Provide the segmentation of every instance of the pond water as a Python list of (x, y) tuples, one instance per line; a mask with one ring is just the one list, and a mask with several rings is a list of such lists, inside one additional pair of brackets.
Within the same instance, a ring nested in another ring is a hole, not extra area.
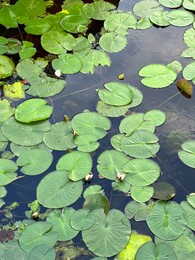
[[(119, 74), (124, 73), (124, 83), (128, 83), (138, 88), (143, 94), (144, 99), (141, 105), (128, 112), (146, 112), (151, 109), (160, 109), (166, 113), (167, 119), (165, 123), (157, 129), (156, 134), (159, 138), (160, 150), (154, 159), (159, 165), (161, 169), (162, 175), (159, 180), (167, 182), (171, 184), (175, 187), (176, 191), (175, 201), (180, 202), (186, 199), (186, 195), (194, 192), (195, 174), (193, 169), (183, 164), (177, 155), (178, 147), (187, 139), (195, 139), (195, 96), (189, 99), (186, 98), (179, 93), (175, 83), (168, 87), (163, 89), (153, 89), (143, 86), (140, 81), (141, 79), (138, 75), (139, 69), (146, 65), (153, 63), (167, 64), (174, 60), (180, 61), (184, 67), (190, 61), (180, 57), (181, 51), (185, 49), (186, 47), (183, 41), (183, 34), (187, 27), (178, 27), (170, 26), (167, 28), (162, 28), (152, 27), (146, 30), (129, 30), (128, 41), (127, 47), (122, 51), (118, 53), (109, 55), (111, 59), (111, 67), (98, 67), (93, 75), (89, 74), (84, 75), (80, 73), (73, 75), (67, 75), (65, 79), (68, 84), (62, 93), (48, 99), (49, 104), (52, 104), (54, 111), (51, 119), (52, 123), (58, 122), (63, 120), (64, 115), (68, 115), (70, 118), (86, 109), (94, 112), (98, 98), (96, 90), (103, 88), (103, 84), (110, 81), (117, 81)], [(24, 212), (27, 208), (27, 204), (36, 199), (36, 187), (43, 176), (30, 177), (26, 176), (23, 178), (19, 179), (6, 187), (8, 192), (5, 200), (8, 204), (16, 201), (20, 203), (19, 207), (13, 211), (14, 216), (14, 220), (24, 219)], [(103, 179), (99, 179), (95, 165), (92, 172), (94, 176), (91, 184), (101, 184), (110, 202), (111, 208), (119, 209), (123, 211), (125, 206), (132, 198), (125, 195), (123, 193), (111, 190), (111, 181)], [(115, 119), (111, 119), (112, 123), (112, 128), (107, 135), (101, 142), (100, 149), (93, 153), (93, 159), (96, 163), (98, 157), (104, 150), (112, 148), (109, 140), (115, 134), (119, 132), (118, 127), (122, 117)], [(131, 221), (132, 229), (136, 229), (139, 233), (151, 234), (145, 224), (138, 222)], [(122, 0), (117, 8), (126, 11), (130, 10), (137, 1)], [(45, 174), (54, 170), (57, 161), (65, 153), (61, 152), (55, 152), (52, 165)], [(80, 200), (72, 206), (79, 209), (84, 201)], [(91, 256), (80, 256), (74, 259), (91, 259)], [(77, 245), (81, 245), (80, 237), (76, 239)], [(84, 184), (87, 188), (90, 184)]]

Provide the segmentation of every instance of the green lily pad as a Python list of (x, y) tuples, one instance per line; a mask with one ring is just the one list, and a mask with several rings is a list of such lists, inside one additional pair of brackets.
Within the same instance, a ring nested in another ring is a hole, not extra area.
[(45, 150), (51, 152), (51, 148), (50, 150), (44, 143), (37, 144), (39, 145), (27, 146), (23, 146), (12, 143), (10, 145), (10, 149), (13, 154), (17, 156), (18, 156), (22, 153), (32, 149), (38, 149)]
[(1, 186), (0, 189), (0, 198), (2, 198), (6, 196), (7, 192), (7, 191), (4, 186)]
[(56, 256), (56, 252), (55, 252), (54, 248), (50, 248), (49, 246), (45, 244), (40, 244), (42, 245), (39, 245), (33, 249), (32, 250), (29, 255), (29, 259), (27, 260), (35, 260), (39, 258), (43, 260), (55, 260)]
[(188, 203), (194, 208), (195, 208), (195, 193), (192, 193), (188, 195), (187, 198)]
[(140, 260), (144, 258), (145, 260), (149, 260), (157, 258), (160, 260), (177, 260), (177, 257), (174, 251), (170, 246), (165, 243), (161, 243), (156, 246), (155, 245), (153, 242), (147, 242), (139, 248), (135, 256), (135, 258), (136, 260)]
[(44, 143), (50, 148), (54, 150), (66, 150), (74, 148), (76, 146), (74, 143), (74, 139), (73, 130), (71, 126), (71, 123), (69, 122), (61, 121), (63, 122), (59, 122), (52, 125), (51, 130), (44, 134), (43, 139)]
[(118, 52), (122, 50), (126, 47), (127, 43), (127, 38), (126, 40), (125, 36), (118, 34), (114, 32), (110, 32), (102, 35), (99, 41), (100, 47), (105, 51), (110, 53), (114, 53)]
[(129, 221), (121, 211), (114, 209), (110, 211), (106, 216), (102, 209), (97, 209), (92, 212), (95, 218), (95, 222), (93, 226), (86, 230), (82, 231), (82, 236), (85, 243), (89, 249), (91, 251), (95, 254), (99, 256), (108, 257), (115, 255), (121, 251), (127, 243), (129, 239), (129, 235), (131, 231), (131, 229)]
[(137, 221), (141, 221), (146, 220), (146, 218), (148, 214), (148, 209), (145, 203), (139, 203), (135, 201), (132, 201), (128, 203), (125, 207), (124, 211), (126, 216), (130, 219), (134, 218), (136, 222)]
[(172, 240), (177, 238), (182, 234), (186, 227), (187, 223), (186, 214), (182, 207), (178, 204), (175, 202), (170, 201), (166, 202), (162, 201), (157, 201), (159, 202), (156, 202), (152, 209), (151, 213), (148, 215), (146, 220), (147, 224), (152, 232), (157, 236), (162, 239), (167, 240)]
[(70, 223), (71, 218), (75, 211), (73, 208), (64, 208), (61, 210), (57, 210), (59, 209), (54, 210), (49, 214), (47, 218), (47, 222), (53, 224), (52, 231), (56, 231), (58, 234), (58, 240), (61, 241), (65, 241), (70, 240), (75, 237), (76, 237), (79, 231), (73, 229)]
[(156, 135), (148, 131), (144, 130), (137, 130), (131, 136), (125, 137), (127, 136), (122, 137), (121, 142), (121, 147), (120, 145), (121, 150), (131, 157), (140, 158), (147, 158), (152, 157), (159, 151), (160, 147), (158, 143), (158, 139)]
[(110, 105), (119, 106), (123, 106), (128, 104), (132, 101), (133, 97), (133, 94), (127, 84), (125, 84), (117, 82), (109, 82), (105, 84), (104, 85), (106, 89), (100, 89), (98, 90), (98, 94), (101, 100)]
[(190, 167), (195, 168), (195, 141), (193, 140), (189, 140), (191, 141), (187, 141), (183, 143), (181, 147), (183, 149), (178, 152), (178, 155), (182, 162)]
[(46, 101), (42, 99), (34, 98), (35, 99), (30, 99), (25, 101), (18, 106), (15, 111), (15, 117), (19, 122), (26, 123), (34, 122), (42, 120), (47, 119), (51, 116), (53, 110), (52, 106), (48, 106)]
[(16, 163), (8, 159), (4, 159), (0, 158), (0, 186), (2, 186), (6, 185), (10, 183), (16, 179), (17, 175), (16, 170), (17, 172), (18, 167), (17, 167)]
[(185, 43), (188, 47), (195, 48), (195, 44), (193, 40), (195, 36), (195, 30), (194, 28), (190, 28), (186, 30), (183, 37)]
[(153, 187), (147, 187), (149, 186), (144, 187), (136, 186), (132, 186), (130, 190), (131, 196), (135, 201), (140, 202), (145, 202), (149, 201), (152, 197), (154, 193), (154, 191)]
[(169, 183), (163, 182), (158, 182), (156, 183), (155, 183), (151, 186), (155, 189), (154, 190), (153, 198), (166, 201), (166, 200), (170, 200), (171, 199), (175, 196), (176, 192), (174, 187)]
[(154, 110), (151, 110), (145, 113), (144, 115), (144, 119), (145, 121), (149, 121), (152, 120), (155, 124), (155, 126), (159, 126), (163, 124), (164, 124), (164, 123), (166, 119), (166, 115), (163, 111), (156, 109), (152, 109)]
[(101, 101), (98, 101), (96, 108), (97, 112), (105, 116), (110, 117), (117, 117), (125, 115), (129, 109), (129, 105), (123, 106), (117, 106), (109, 105), (106, 103), (100, 100)]
[(160, 11), (156, 11), (151, 14), (150, 17), (151, 22), (156, 25), (159, 26), (165, 27), (170, 25), (169, 21), (168, 20), (167, 16), (169, 13), (168, 11), (164, 10), (158, 10)]
[(50, 166), (52, 162), (53, 158), (51, 152), (45, 150), (37, 149), (31, 149), (20, 154), (18, 159), (17, 160), (17, 165), (22, 167), (20, 171), (25, 174), (28, 175), (37, 175), (42, 173), (46, 171)]
[(150, 28), (152, 25), (151, 20), (150, 22), (149, 18), (146, 18), (142, 17), (138, 20), (137, 24), (136, 29), (142, 30)]
[(83, 208), (92, 212), (97, 209), (103, 209), (106, 215), (108, 213), (110, 208), (110, 204), (108, 198), (102, 193), (96, 193), (94, 194), (88, 195), (85, 199), (85, 201), (83, 205)]
[(92, 161), (91, 157), (88, 153), (77, 151), (73, 151), (71, 152), (66, 154), (60, 158), (56, 166), (56, 169), (62, 171), (62, 170), (68, 172), (68, 177), (73, 181), (77, 181), (82, 179), (91, 172), (92, 168)]
[(0, 100), (0, 124), (4, 122), (13, 115), (15, 109), (12, 107), (10, 105), (9, 101), (5, 99), (1, 99), (3, 100)]
[(74, 139), (74, 143), (77, 145), (77, 149), (78, 151), (87, 152), (92, 152), (96, 150), (97, 150), (100, 144), (99, 145), (98, 138), (96, 136), (92, 135), (84, 134), (85, 135), (76, 136), (75, 141)]
[(181, 6), (182, 4), (182, 0), (159, 0), (159, 3), (164, 6), (170, 8), (177, 8)]
[(160, 175), (160, 168), (157, 163), (149, 159), (133, 159), (124, 165), (123, 170), (126, 174), (125, 178), (131, 185), (140, 186), (146, 186), (151, 184), (157, 180)]
[(88, 13), (89, 13), (90, 17), (96, 20), (104, 20), (109, 17), (110, 14), (113, 9), (114, 11), (116, 7), (112, 3), (101, 1), (97, 1), (87, 5), (84, 5), (84, 11)]
[(88, 196), (96, 194), (104, 194), (104, 191), (103, 191), (101, 186), (99, 185), (92, 185), (90, 186), (84, 191), (83, 196), (86, 200), (87, 196)]
[(167, 14), (168, 21), (171, 25), (178, 26), (187, 26), (193, 23), (194, 21), (194, 16), (191, 12), (184, 10), (175, 10), (170, 12), (168, 13), (170, 14)]
[(191, 0), (184, 0), (182, 4), (185, 9), (194, 11), (195, 9), (195, 3)]
[(113, 150), (106, 150), (108, 151), (104, 151), (98, 158), (98, 162), (97, 169), (99, 173), (100, 174), (106, 178), (109, 179), (114, 180), (117, 178), (117, 174), (119, 174), (123, 173), (123, 167), (128, 163), (129, 159), (125, 154), (119, 151)]
[(28, 124), (20, 123), (17, 121), (12, 117), (5, 121), (2, 127), (2, 128), (3, 133), (7, 139), (16, 144), (24, 146), (30, 146), (40, 144), (43, 140), (43, 134), (51, 129), (51, 125), (50, 125), (49, 121), (42, 121), (38, 123), (32, 123)]
[(194, 80), (195, 76), (195, 70), (194, 72), (195, 66), (195, 62), (192, 62), (190, 63), (184, 67), (183, 71), (183, 75), (186, 80)]
[(97, 136), (98, 139), (100, 139), (104, 137), (107, 133), (106, 130), (109, 130), (111, 126), (111, 123), (109, 119), (104, 116), (94, 112), (87, 111), (76, 115), (73, 117), (71, 122), (73, 130), (79, 135), (88, 134)]
[(26, 59), (28, 59), (35, 55), (36, 51), (37, 51), (35, 47), (32, 47), (35, 45), (31, 42), (27, 41), (22, 41), (22, 45), (23, 43), (21, 50), (19, 51), (19, 55), (21, 60)]
[(141, 81), (143, 85), (153, 88), (162, 88), (166, 87), (170, 85), (174, 82), (177, 77), (177, 73), (172, 69), (165, 65), (159, 64), (151, 64), (142, 68), (139, 72), (139, 76), (144, 77)]
[(17, 22), (17, 18), (15, 12), (14, 13), (15, 6), (11, 5), (5, 5), (1, 7), (0, 12), (0, 24), (1, 24), (6, 27), (9, 28), (17, 28), (18, 24)]
[[(0, 243), (0, 257), (1, 259), (14, 260), (22, 259), (23, 260), (29, 260), (29, 254), (23, 250), (21, 248), (19, 245), (17, 240), (9, 240), (8, 242), (4, 243)], [(16, 253), (17, 251), (17, 255)]]
[(56, 232), (51, 231), (52, 229), (52, 224), (45, 222), (37, 222), (27, 226), (21, 234), (19, 238), (19, 244), (22, 249), (27, 252), (29, 252), (33, 249), (41, 244), (47, 245), (51, 248), (54, 246), (57, 240), (57, 237), (58, 233)]
[(71, 226), (76, 230), (80, 231), (81, 230), (85, 230), (91, 228), (95, 222), (95, 219), (94, 215), (89, 213), (89, 210), (85, 209), (80, 209), (76, 211), (71, 215), (70, 222)]
[(41, 18), (34, 18), (29, 20), (25, 23), (25, 27), (24, 30), (29, 34), (37, 35), (41, 35), (45, 33), (49, 30), (51, 26), (49, 22), (45, 19)]
[(63, 29), (68, 32), (73, 33), (85, 33), (83, 32), (87, 31), (87, 27), (91, 22), (91, 20), (87, 18), (83, 15), (75, 14), (68, 14), (70, 15), (66, 15), (61, 21), (60, 24)]
[(182, 201), (180, 205), (181, 205), (181, 206), (185, 211), (187, 215), (187, 226), (194, 231), (195, 231), (195, 208), (190, 205), (187, 201)]
[(110, 140), (111, 144), (113, 147), (114, 148), (119, 151), (121, 151), (121, 139), (122, 139), (124, 135), (122, 134), (117, 134), (113, 136), (112, 137)]
[(82, 181), (72, 182), (68, 177), (68, 173), (64, 171), (55, 171), (50, 173), (43, 178), (39, 184), (37, 188), (37, 198), (40, 204), (41, 204), (45, 207), (50, 208), (59, 208), (64, 207), (70, 205), (80, 198), (83, 188)]
[(134, 14), (140, 17), (145, 18), (149, 18), (152, 13), (154, 12), (163, 10), (163, 8), (164, 7), (160, 6), (159, 2), (154, 0), (150, 1), (148, 0), (144, 0), (139, 2), (134, 5), (133, 10)]
[(62, 73), (67, 74), (74, 74), (80, 71), (82, 67), (82, 62), (80, 58), (74, 54), (62, 54), (58, 56), (60, 58), (52, 60), (52, 66), (54, 69), (55, 70), (60, 70)]
[(12, 60), (6, 56), (0, 55), (0, 79), (6, 78), (12, 75), (13, 72), (15, 68), (15, 66)]

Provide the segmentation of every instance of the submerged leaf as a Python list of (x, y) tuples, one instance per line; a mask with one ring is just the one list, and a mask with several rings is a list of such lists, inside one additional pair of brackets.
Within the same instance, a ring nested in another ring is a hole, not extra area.
[(177, 87), (181, 93), (181, 94), (187, 98), (191, 98), (193, 90), (192, 84), (185, 79), (183, 78), (177, 81)]

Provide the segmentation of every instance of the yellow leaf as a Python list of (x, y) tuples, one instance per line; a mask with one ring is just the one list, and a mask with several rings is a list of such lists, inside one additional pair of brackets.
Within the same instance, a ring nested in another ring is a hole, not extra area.
[(60, 12), (61, 13), (69, 14), (69, 11), (65, 9)]
[(20, 82), (14, 82), (16, 83), (5, 85), (3, 87), (3, 91), (5, 96), (11, 99), (18, 99), (25, 98), (25, 93), (23, 89), (23, 84)]

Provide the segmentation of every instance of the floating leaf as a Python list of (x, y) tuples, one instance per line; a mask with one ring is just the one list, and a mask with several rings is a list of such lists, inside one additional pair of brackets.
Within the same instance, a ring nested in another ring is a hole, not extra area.
[(181, 6), (182, 4), (182, 0), (159, 0), (159, 3), (164, 6), (170, 8), (177, 8)]
[(110, 117), (118, 117), (126, 114), (129, 109), (129, 105), (123, 106), (115, 106), (109, 105), (100, 100), (101, 101), (98, 101), (96, 108), (97, 112), (105, 116)]
[[(13, 240), (5, 243), (0, 243), (0, 257), (1, 259), (14, 260), (22, 259), (23, 260), (29, 260), (29, 254), (23, 250), (21, 248), (19, 245), (17, 240)], [(17, 255), (16, 253), (17, 251)]]
[(25, 93), (23, 89), (23, 84), (20, 82), (14, 82), (16, 83), (5, 85), (3, 87), (3, 91), (5, 96), (11, 99), (17, 99), (15, 100), (25, 98)]
[(6, 196), (7, 192), (7, 191), (4, 186), (1, 186), (0, 189), (0, 198), (2, 198)]
[(0, 124), (7, 120), (7, 119), (11, 117), (11, 116), (14, 112), (14, 108), (10, 106), (10, 104), (8, 100), (4, 99), (3, 99), (1, 100), (0, 101)]
[(59, 208), (64, 207), (70, 205), (76, 201), (80, 196), (83, 190), (83, 188), (82, 181), (72, 182), (68, 177), (68, 173), (64, 171), (55, 171), (50, 173), (43, 178), (39, 184), (37, 188), (37, 198), (40, 204), (41, 204), (45, 207), (52, 208)]
[(128, 162), (128, 163), (124, 165), (123, 170), (126, 174), (125, 180), (126, 179), (131, 185), (140, 186), (146, 186), (151, 184), (157, 180), (160, 175), (160, 168), (157, 163), (149, 159), (133, 159)]
[(166, 201), (167, 200), (168, 200), (172, 199), (175, 195), (176, 192), (174, 187), (170, 184), (165, 182), (158, 182), (153, 184), (152, 185), (153, 189), (154, 187), (154, 191), (153, 198)]
[(172, 69), (165, 65), (159, 64), (151, 64), (142, 68), (139, 72), (139, 76), (145, 77), (141, 80), (141, 81), (143, 85), (153, 88), (162, 88), (166, 87), (170, 85), (174, 82), (177, 77), (177, 73)]
[(150, 28), (152, 25), (151, 20), (150, 22), (149, 18), (147, 18), (141, 17), (137, 22), (136, 30), (137, 29), (138, 29), (142, 30)]
[(44, 143), (37, 144), (39, 145), (27, 146), (22, 146), (12, 143), (10, 145), (10, 149), (13, 154), (17, 156), (18, 156), (22, 153), (32, 149), (38, 149), (45, 150), (51, 152), (51, 148), (50, 150)]
[(19, 52), (21, 49), (22, 44), (18, 39), (14, 38), (7, 38), (8, 42), (6, 46), (8, 47), (7, 54), (9, 54), (13, 55), (19, 53)]
[(59, 122), (52, 125), (51, 130), (44, 134), (43, 139), (44, 143), (50, 148), (54, 150), (66, 150), (71, 149), (75, 147), (73, 136), (73, 130), (70, 122), (68, 122), (62, 121), (64, 122)]
[(71, 227), (70, 222), (72, 216), (75, 211), (73, 208), (64, 208), (61, 210), (57, 210), (59, 209), (54, 210), (49, 214), (47, 218), (47, 222), (53, 224), (52, 231), (56, 231), (58, 234), (58, 240), (61, 241), (66, 241), (76, 237), (79, 231), (76, 230)]
[[(34, 18), (29, 20), (25, 23), (25, 27), (24, 30), (29, 34), (37, 35), (41, 35), (45, 33), (49, 30), (51, 26), (49, 22), (48, 21), (48, 20), (41, 18)], [(55, 34), (56, 36), (56, 33)]]
[(114, 32), (110, 32), (102, 35), (99, 41), (100, 46), (104, 51), (112, 53), (118, 52), (122, 50), (126, 47), (127, 43), (125, 36), (118, 34), (117, 34)]
[(15, 66), (12, 60), (6, 56), (0, 55), (0, 79), (6, 78), (12, 75), (13, 72), (15, 68)]
[(93, 195), (96, 194), (104, 194), (103, 190), (100, 188), (103, 188), (99, 185), (92, 185), (90, 186), (84, 191), (83, 196), (86, 200), (87, 196)]
[(136, 15), (143, 18), (149, 18), (152, 13), (154, 12), (163, 10), (163, 8), (164, 7), (160, 6), (159, 2), (154, 0), (151, 1), (147, 0), (143, 0), (145, 1), (141, 1), (135, 4), (133, 8), (133, 11), (135, 14)]
[(51, 247), (45, 244), (40, 244), (42, 245), (39, 245), (33, 249), (32, 250), (30, 253), (29, 258), (29, 260), (35, 260), (39, 258), (41, 258), (43, 260), (55, 260), (56, 256), (56, 252), (55, 252), (54, 248), (49, 248)]
[(83, 205), (83, 208), (92, 212), (97, 209), (104, 209), (105, 214), (107, 214), (108, 213), (110, 208), (110, 204), (107, 197), (104, 194), (100, 193), (96, 193), (94, 194), (88, 195), (85, 199), (85, 201)]
[(146, 220), (147, 224), (152, 232), (157, 236), (162, 239), (167, 240), (172, 240), (177, 238), (182, 234), (186, 227), (187, 223), (186, 215), (185, 212), (181, 206), (175, 202), (169, 201), (167, 202), (160, 201), (156, 202), (152, 209), (151, 213), (148, 215)]
[(159, 126), (163, 124), (165, 122), (166, 118), (166, 114), (162, 111), (157, 109), (152, 109), (154, 110), (151, 110), (145, 113), (144, 116), (144, 120), (146, 121), (150, 121), (154, 122), (155, 126)]
[(189, 48), (185, 50), (181, 53), (180, 57), (181, 56), (182, 57), (191, 58), (195, 59), (195, 48)]
[(15, 11), (15, 6), (11, 5), (3, 5), (0, 10), (0, 24), (1, 24), (6, 27), (9, 28), (17, 28), (18, 25), (16, 16)]
[(195, 193), (192, 193), (188, 195), (187, 198), (188, 203), (194, 208), (195, 208)]
[(105, 20), (104, 24), (104, 28), (107, 30), (112, 32), (115, 31), (116, 33), (125, 35), (128, 34), (128, 29), (131, 28), (135, 29), (136, 27), (137, 19), (130, 13), (121, 12), (119, 13), (113, 13)]
[(195, 159), (194, 161), (195, 155), (195, 141), (193, 140), (189, 140), (191, 141), (187, 141), (183, 143), (181, 147), (183, 149), (178, 152), (178, 155), (182, 162), (190, 167), (195, 168)]
[(176, 26), (187, 26), (193, 23), (194, 21), (194, 16), (191, 12), (184, 10), (175, 10), (168, 13), (170, 14), (167, 14), (167, 17), (170, 24)]
[(195, 30), (194, 28), (190, 28), (186, 30), (183, 37), (184, 41), (188, 47), (195, 48), (195, 44), (193, 40), (195, 36)]
[(150, 17), (151, 22), (156, 25), (164, 27), (169, 26), (170, 24), (168, 20), (167, 16), (169, 12), (165, 10), (158, 10), (160, 11), (156, 11), (151, 14)]
[(43, 141), (43, 134), (51, 129), (51, 125), (50, 125), (49, 121), (45, 121), (37, 123), (32, 123), (28, 124), (20, 123), (17, 121), (12, 117), (11, 117), (3, 124), (2, 129), (3, 133), (7, 139), (8, 139), (12, 142), (19, 145), (30, 146), (34, 145), (39, 144)]
[(195, 9), (195, 3), (193, 1), (189, 0), (184, 0), (182, 4), (184, 8), (190, 10), (194, 11)]
[(91, 251), (95, 254), (99, 256), (109, 257), (114, 255), (120, 252), (124, 247), (127, 244), (131, 230), (130, 224), (128, 220), (122, 212), (118, 210), (114, 209), (110, 211), (106, 216), (102, 209), (97, 209), (91, 213), (95, 216), (95, 221), (94, 225), (90, 228), (86, 230), (82, 231), (82, 236), (85, 243), (89, 249)]
[(90, 17), (96, 20), (104, 20), (109, 17), (112, 10), (116, 9), (115, 5), (114, 5), (111, 3), (102, 1), (98, 1), (84, 6), (84, 10), (88, 12), (90, 15)]
[(81, 209), (76, 211), (71, 215), (70, 222), (71, 226), (76, 230), (85, 230), (91, 228), (95, 222), (95, 218), (94, 215), (89, 213), (89, 210), (85, 209)]
[(36, 49), (34, 46), (33, 48), (34, 44), (28, 41), (22, 41), (22, 45), (23, 44), (21, 49), (19, 53), (19, 55), (21, 60), (24, 59), (28, 59), (35, 55), (36, 51)]
[(83, 179), (86, 175), (90, 173), (92, 168), (92, 161), (91, 156), (87, 153), (78, 151), (75, 151), (68, 153), (61, 157), (58, 162), (55, 169), (68, 172), (68, 177), (73, 181), (75, 181)]
[(113, 136), (112, 137), (110, 140), (111, 144), (113, 147), (114, 148), (119, 151), (121, 151), (121, 140), (124, 135), (122, 134), (117, 134)]
[(63, 29), (68, 32), (73, 33), (83, 33), (87, 31), (87, 27), (90, 23), (92, 21), (84, 16), (85, 15), (79, 14), (69, 14), (71, 15), (67, 15), (61, 20), (60, 24)]
[(105, 84), (104, 85), (106, 89), (100, 89), (98, 90), (98, 94), (101, 100), (110, 105), (119, 106), (123, 106), (129, 104), (132, 100), (133, 96), (132, 92), (129, 88), (127, 84), (125, 84), (117, 82), (109, 82)]
[(192, 85), (191, 83), (186, 80), (182, 78), (183, 79), (178, 80), (177, 83), (177, 87), (183, 96), (188, 97), (186, 98), (191, 98), (193, 90)]
[(109, 130), (111, 126), (111, 123), (109, 119), (95, 112), (91, 112), (87, 111), (82, 113), (81, 113), (74, 116), (71, 122), (73, 130), (79, 135), (88, 134), (97, 136), (99, 140), (100, 139), (102, 138), (107, 134), (106, 130)]
[(85, 135), (76, 136), (75, 140), (74, 141), (74, 142), (77, 146), (77, 150), (84, 152), (92, 152), (98, 149), (99, 145), (100, 145), (98, 141), (97, 143), (98, 138), (95, 136), (94, 135), (84, 134)]
[(104, 151), (98, 158), (98, 162), (97, 169), (99, 173), (103, 176), (108, 179), (114, 180), (117, 178), (117, 174), (119, 173), (123, 173), (123, 168), (129, 160), (128, 156), (119, 151), (113, 150), (106, 150), (108, 151)]
[(19, 244), (22, 249), (27, 252), (29, 252), (33, 249), (41, 244), (47, 245), (51, 248), (54, 246), (57, 240), (57, 232), (55, 232), (51, 231), (52, 227), (52, 224), (45, 222), (37, 222), (27, 226), (21, 234), (19, 238)]
[(136, 186), (132, 186), (130, 192), (131, 192), (131, 196), (135, 201), (140, 202), (145, 202), (149, 201), (152, 197), (154, 193), (154, 191), (153, 187), (144, 187)]
[(141, 260), (144, 258), (145, 260), (149, 260), (157, 258), (160, 260), (177, 260), (177, 257), (173, 249), (168, 245), (164, 243), (161, 243), (156, 246), (155, 245), (153, 242), (147, 242), (139, 248), (136, 254), (135, 259), (137, 260)]
[(187, 226), (194, 231), (195, 231), (195, 208), (190, 205), (187, 201), (182, 201), (180, 205), (181, 205), (181, 206), (185, 211), (187, 215)]
[(117, 260), (125, 260), (123, 259), (133, 260), (135, 259), (135, 255), (137, 251), (141, 246), (147, 242), (152, 240), (151, 237), (146, 235), (140, 234), (133, 230), (130, 236), (128, 243), (125, 247), (116, 257)]
[(135, 201), (132, 201), (128, 203), (125, 207), (125, 215), (130, 219), (134, 218), (137, 221), (141, 221), (146, 220), (146, 218), (148, 214), (148, 209), (145, 203), (139, 203)]
[(15, 119), (23, 123), (27, 123), (34, 122), (42, 120), (47, 119), (51, 116), (53, 110), (52, 106), (48, 106), (46, 101), (42, 99), (34, 98), (35, 99), (30, 99), (25, 101), (18, 106), (15, 111)]
[(8, 159), (4, 159), (0, 158), (0, 186), (2, 186), (6, 185), (10, 183), (15, 179), (16, 179), (17, 174), (16, 172), (18, 168), (15, 162)]
[(195, 76), (195, 62), (192, 62), (190, 63), (184, 67), (183, 71), (183, 75), (186, 80), (194, 80)]
[(21, 170), (21, 172), (27, 175), (37, 175), (42, 173), (46, 171), (50, 166), (52, 162), (53, 158), (51, 152), (45, 150), (37, 149), (31, 149), (20, 154), (18, 159), (17, 160), (17, 165), (22, 167)]
[(67, 74), (74, 74), (80, 71), (82, 67), (82, 62), (80, 58), (74, 54), (62, 54), (58, 56), (60, 58), (52, 60), (52, 66), (54, 69), (55, 70), (60, 70), (62, 73)]

